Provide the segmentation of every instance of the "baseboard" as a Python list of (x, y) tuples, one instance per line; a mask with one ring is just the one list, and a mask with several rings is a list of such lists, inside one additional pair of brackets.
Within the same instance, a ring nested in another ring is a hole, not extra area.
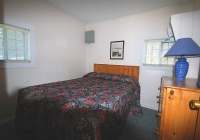
[(158, 110), (158, 107), (148, 105), (144, 104), (141, 104), (142, 107), (148, 108), (154, 110)]
[(10, 122), (14, 121), (15, 119), (15, 117), (12, 117), (6, 120), (4, 120), (0, 122), (0, 126), (1, 126)]

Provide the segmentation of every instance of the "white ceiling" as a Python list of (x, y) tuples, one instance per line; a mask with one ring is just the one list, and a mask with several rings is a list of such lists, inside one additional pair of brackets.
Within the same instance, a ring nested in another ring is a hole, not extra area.
[(134, 14), (152, 10), (167, 7), (174, 5), (185, 3), (192, 2), (192, 0), (43, 0), (60, 9), (72, 16), (86, 23), (90, 23), (97, 22), (110, 19)]

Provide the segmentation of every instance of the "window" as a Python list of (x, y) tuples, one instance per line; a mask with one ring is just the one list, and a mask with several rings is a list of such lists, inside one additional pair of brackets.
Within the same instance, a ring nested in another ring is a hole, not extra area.
[(30, 30), (20, 28), (8, 25), (2, 24), (0, 24), (0, 60), (30, 60)]
[(31, 25), (12, 20), (7, 18), (7, 19), (4, 20), (4, 23), (0, 23), (0, 68), (9, 68), (28, 67), (34, 67), (36, 66), (35, 61), (35, 44), (34, 27)]
[(164, 57), (164, 56), (169, 49), (170, 49), (173, 44), (174, 41), (170, 41), (170, 38), (166, 39), (159, 39), (149, 40), (145, 40), (145, 45), (143, 57), (143, 65), (160, 66), (172, 66), (174, 64), (175, 60), (174, 58), (170, 58)]

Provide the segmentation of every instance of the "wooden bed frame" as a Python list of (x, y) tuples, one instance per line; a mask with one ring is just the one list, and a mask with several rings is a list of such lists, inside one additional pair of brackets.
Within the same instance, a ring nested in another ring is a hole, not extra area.
[(94, 72), (108, 73), (111, 74), (120, 74), (133, 77), (137, 80), (139, 80), (139, 68), (141, 67), (137, 66), (133, 66), (123, 65), (119, 65), (103, 64), (94, 64)]

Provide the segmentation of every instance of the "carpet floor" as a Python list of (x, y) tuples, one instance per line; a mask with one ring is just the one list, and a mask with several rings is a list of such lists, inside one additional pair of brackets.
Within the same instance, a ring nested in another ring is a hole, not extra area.
[(157, 122), (157, 117), (156, 119), (155, 115), (157, 112), (157, 111), (146, 108), (142, 107), (143, 115), (139, 117), (137, 116), (128, 116), (123, 130), (121, 136), (119, 140), (157, 140), (158, 138), (156, 134), (155, 136), (155, 130)]
[[(139, 117), (137, 116), (128, 116), (123, 130), (121, 136), (120, 134), (119, 140), (157, 140), (157, 136), (154, 134), (156, 126), (156, 118), (155, 116), (156, 112), (157, 111), (146, 108), (143, 107), (143, 116)], [(21, 140), (18, 133), (15, 130), (15, 125), (14, 121), (13, 121), (6, 124), (0, 126), (0, 140)]]

